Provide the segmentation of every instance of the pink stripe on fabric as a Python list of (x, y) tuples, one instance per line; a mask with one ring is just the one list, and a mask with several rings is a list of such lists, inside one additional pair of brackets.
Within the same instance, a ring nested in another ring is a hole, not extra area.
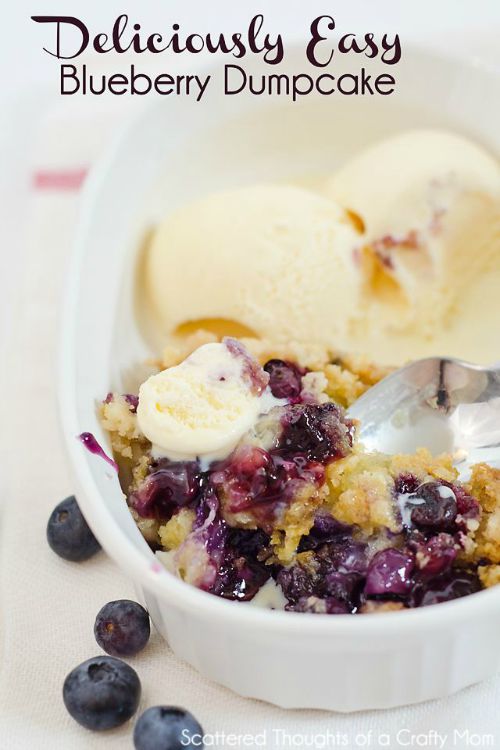
[(45, 169), (36, 171), (33, 175), (32, 183), (35, 190), (75, 191), (80, 189), (88, 172), (87, 168), (78, 168), (80, 169), (60, 170), (55, 170)]

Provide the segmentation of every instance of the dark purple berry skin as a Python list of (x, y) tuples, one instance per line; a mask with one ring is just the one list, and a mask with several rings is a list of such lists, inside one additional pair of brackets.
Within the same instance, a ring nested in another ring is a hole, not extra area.
[(190, 750), (204, 748), (203, 736), (204, 732), (201, 726), (191, 713), (182, 708), (171, 706), (156, 706), (146, 710), (139, 718), (135, 726), (133, 738), (135, 750)]
[(296, 605), (301, 599), (305, 599), (314, 595), (316, 582), (313, 576), (300, 564), (295, 564), (287, 568), (282, 568), (277, 575), (277, 582), (281, 588), (290, 605)]
[[(340, 539), (326, 544), (311, 552), (307, 562), (297, 562), (287, 568), (282, 568), (275, 577), (288, 602), (286, 610), (331, 614), (355, 612), (359, 606), (366, 572), (366, 551), (363, 544), (347, 539)], [(327, 527), (320, 519), (320, 526)]]
[(411, 499), (420, 500), (420, 504), (416, 504), (411, 513), (411, 520), (413, 524), (419, 528), (428, 529), (435, 531), (446, 530), (452, 528), (458, 512), (456, 498), (451, 488), (436, 482), (427, 482), (419, 487), (415, 492)]
[(369, 566), (364, 591), (367, 596), (388, 595), (402, 596), (408, 593), (412, 583), (411, 576), (414, 566), (414, 559), (412, 555), (394, 548), (390, 548), (379, 552), (374, 556)]
[(160, 459), (152, 464), (150, 472), (139, 489), (130, 495), (129, 502), (139, 515), (146, 518), (158, 518), (158, 520), (169, 520), (175, 510), (192, 502), (199, 493), (203, 478), (198, 463), (185, 461), (173, 462), (166, 459)]
[(332, 403), (317, 405), (307, 405), (299, 404), (283, 407), (282, 434), (277, 442), (276, 449), (286, 455), (299, 453), (306, 456), (308, 460), (326, 463), (347, 456), (351, 450), (353, 441), (352, 431), (353, 427), (352, 422), (346, 418), (341, 408)]
[(457, 551), (454, 537), (449, 534), (443, 532), (426, 539), (424, 533), (416, 531), (412, 535), (408, 541), (408, 546), (416, 555), (420, 554), (420, 558), (423, 562), (419, 564), (421, 574), (430, 577), (439, 575), (451, 567), (457, 556)]
[(421, 578), (414, 583), (408, 603), (412, 607), (419, 607), (431, 605), (452, 600), (475, 593), (481, 589), (481, 583), (476, 573), (472, 571), (457, 569), (452, 569), (430, 580)]
[(298, 551), (301, 552), (310, 550), (314, 550), (327, 543), (334, 542), (339, 542), (352, 536), (352, 528), (336, 520), (327, 512), (318, 511), (315, 517), (314, 524), (308, 535), (303, 536), (299, 544)]
[(271, 359), (264, 365), (264, 369), (269, 375), (269, 387), (274, 397), (281, 399), (286, 399), (293, 402), (299, 399), (302, 388), (302, 376), (303, 372), (293, 363), (277, 359)]
[(61, 557), (69, 561), (80, 562), (88, 559), (98, 552), (101, 548), (99, 543), (92, 532), (83, 515), (74, 496), (70, 496), (58, 504), (52, 512), (49, 518), (46, 531), (47, 540), (52, 550)]
[(226, 528), (223, 540), (224, 548), (223, 556), (211, 592), (226, 599), (245, 601), (251, 600), (268, 579), (271, 572), (270, 567), (259, 561), (258, 555), (269, 543), (269, 537), (263, 532), (259, 530), (237, 529)]
[(396, 478), (395, 483), (395, 490), (396, 494), (409, 494), (414, 493), (417, 489), (419, 487), (420, 483), (416, 476), (410, 473), (402, 473)]
[(140, 701), (141, 689), (140, 681), (136, 673), (130, 666), (119, 660), (108, 656), (98, 656), (85, 661), (70, 672), (65, 680), (63, 688), (63, 700), (70, 715), (85, 728), (96, 731), (111, 729), (120, 726), (131, 718), (136, 711)]
[(150, 637), (150, 624), (148, 612), (138, 603), (130, 600), (116, 600), (108, 603), (101, 608), (95, 620), (94, 633), (98, 645), (107, 653), (113, 656), (122, 657), (134, 656), (145, 647)]

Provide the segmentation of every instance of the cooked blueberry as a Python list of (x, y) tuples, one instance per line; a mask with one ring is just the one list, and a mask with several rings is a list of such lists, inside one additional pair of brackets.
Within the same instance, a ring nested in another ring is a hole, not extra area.
[(46, 532), (48, 542), (52, 550), (61, 557), (67, 560), (77, 562), (87, 560), (100, 550), (100, 544), (94, 536), (83, 515), (74, 496), (70, 496), (58, 504), (52, 512), (48, 521)]
[(248, 560), (243, 557), (238, 557), (234, 558), (228, 557), (219, 568), (211, 592), (226, 599), (242, 601), (248, 601), (253, 598), (268, 579), (270, 575), (270, 570), (263, 565)]
[(277, 359), (271, 359), (264, 365), (264, 369), (269, 375), (269, 386), (273, 395), (277, 398), (292, 401), (296, 400), (300, 395), (302, 388), (302, 371), (293, 363)]
[(453, 524), (457, 515), (457, 506), (456, 497), (452, 489), (446, 485), (435, 482), (429, 482), (421, 485), (409, 499), (409, 502), (414, 506), (411, 511), (411, 520), (413, 524), (420, 528), (435, 530), (445, 530), (450, 528)]
[(145, 647), (150, 637), (150, 624), (148, 612), (138, 603), (130, 600), (116, 600), (108, 603), (101, 608), (95, 620), (94, 633), (97, 643), (109, 654), (113, 656), (133, 656)]
[(270, 540), (269, 535), (259, 529), (255, 530), (235, 528), (228, 528), (228, 544), (241, 556), (256, 561), (261, 553), (269, 546)]
[(134, 413), (136, 413), (138, 408), (139, 400), (138, 396), (133, 394), (124, 394), (124, 398), (127, 403), (128, 403), (130, 410)]
[(140, 716), (135, 726), (133, 737), (135, 750), (178, 750), (198, 748), (204, 748), (203, 736), (204, 732), (201, 726), (191, 713), (182, 708), (170, 706), (156, 706), (148, 709)]
[(284, 594), (289, 603), (295, 604), (301, 599), (306, 598), (312, 595), (314, 591), (314, 580), (312, 575), (304, 567), (299, 564), (295, 564), (288, 568), (283, 568), (279, 572), (276, 579)]
[(322, 588), (324, 593), (328, 596), (348, 604), (352, 609), (358, 604), (360, 589), (362, 587), (364, 579), (359, 575), (355, 573), (344, 573), (337, 571), (332, 571), (326, 575)]
[[(123, 398), (127, 403), (132, 414), (137, 412), (139, 400), (138, 396), (130, 393), (121, 394)], [(103, 403), (108, 404), (113, 402), (115, 398), (115, 394), (113, 392), (109, 392), (103, 402)]]
[[(258, 591), (270, 577), (272, 567), (265, 564), (259, 557), (264, 554), (269, 544), (269, 536), (260, 530), (230, 528), (226, 526), (224, 537), (221, 537), (222, 550), (218, 564), (215, 578), (210, 591), (219, 596), (232, 600), (247, 601), (253, 598)], [(212, 545), (208, 544), (208, 551), (210, 555)]]
[(109, 656), (98, 656), (85, 661), (70, 672), (65, 680), (63, 688), (63, 700), (70, 715), (80, 724), (89, 729), (99, 731), (117, 727), (129, 720), (137, 709), (140, 700), (141, 686), (137, 674), (131, 667), (120, 660)]
[(467, 493), (463, 486), (459, 485), (453, 485), (452, 488), (455, 495), (457, 506), (457, 513), (464, 519), (478, 519), (481, 514), (481, 507), (478, 501), (473, 497)]
[(225, 508), (234, 513), (250, 511), (260, 526), (266, 531), (272, 531), (276, 511), (294, 499), (297, 493), (304, 489), (304, 484), (322, 486), (325, 474), (324, 467), (318, 462), (309, 460), (303, 455), (286, 456), (276, 452), (269, 452), (252, 445), (240, 445), (228, 459), (220, 464), (211, 475), (211, 482), (222, 498)]
[(395, 490), (397, 494), (403, 494), (414, 493), (420, 485), (418, 478), (414, 475), (410, 473), (402, 473), (395, 479)]
[(414, 559), (412, 555), (394, 548), (389, 548), (377, 553), (370, 562), (364, 591), (367, 596), (388, 595), (406, 595), (411, 587), (411, 576), (414, 566)]
[(350, 452), (352, 445), (352, 423), (345, 418), (342, 409), (333, 403), (328, 403), (320, 405), (307, 405), (299, 404), (283, 407), (283, 417), (282, 421), (283, 431), (278, 441), (276, 448), (285, 454), (292, 454), (297, 453), (305, 455), (308, 459), (325, 463), (345, 456)]
[(415, 582), (408, 600), (408, 604), (413, 607), (425, 606), (448, 601), (466, 596), (476, 592), (482, 588), (481, 583), (476, 573), (472, 571), (457, 569), (452, 569), (430, 580), (425, 577), (421, 577)]
[(280, 585), (289, 605), (289, 609), (296, 611), (294, 606), (301, 600), (303, 605), (306, 599), (313, 597), (323, 600), (331, 599), (342, 603), (343, 608), (353, 612), (359, 606), (367, 567), (366, 552), (366, 545), (348, 538), (341, 538), (309, 551), (292, 565), (279, 571), (276, 576), (276, 581)]
[[(408, 545), (416, 555), (418, 566), (422, 572), (427, 576), (435, 576), (450, 568), (456, 558), (457, 554), (456, 546), (454, 538), (449, 534), (442, 532), (425, 540), (424, 535), (418, 532), (408, 539)], [(420, 534), (421, 539), (416, 535)]]
[(315, 549), (326, 543), (343, 540), (347, 536), (352, 536), (352, 527), (343, 524), (335, 519), (330, 513), (323, 511), (317, 511), (313, 526), (308, 535), (302, 537), (299, 546), (299, 552)]
[(138, 490), (130, 495), (129, 501), (132, 506), (142, 517), (155, 518), (162, 520), (169, 520), (176, 508), (185, 506), (195, 499), (200, 489), (203, 479), (198, 463), (193, 461), (184, 461), (174, 462), (167, 459), (161, 459), (152, 465), (150, 474), (146, 478)]
[(366, 575), (368, 565), (367, 556), (368, 544), (356, 541), (351, 538), (346, 538), (327, 545), (325, 549), (320, 552), (321, 557), (327, 557), (334, 569), (344, 573), (355, 573), (361, 575)]
[(320, 510), (315, 515), (313, 527), (310, 532), (313, 532), (324, 541), (330, 541), (340, 536), (344, 536), (352, 531), (352, 527), (343, 524), (333, 517), (328, 511)]

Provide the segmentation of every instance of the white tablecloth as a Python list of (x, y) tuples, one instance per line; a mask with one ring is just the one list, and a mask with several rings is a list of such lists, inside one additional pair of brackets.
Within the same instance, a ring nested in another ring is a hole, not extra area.
[[(64, 271), (74, 229), (81, 175), (106, 143), (127, 105), (95, 115), (78, 102), (58, 103), (42, 121), (32, 163), (33, 185), (24, 204), (22, 232), (27, 228), (27, 262), (15, 309), (9, 309), (12, 333), (0, 394), (2, 408), (0, 494), (1, 511), (0, 566), (0, 750), (27, 750), (32, 747), (54, 750), (132, 747), (130, 725), (100, 737), (81, 728), (67, 715), (60, 696), (64, 677), (79, 662), (100, 652), (93, 637), (93, 620), (99, 608), (110, 599), (134, 596), (132, 585), (103, 553), (81, 565), (66, 563), (52, 553), (45, 541), (45, 524), (53, 506), (73, 490), (57, 422), (55, 369), (59, 308)], [(307, 711), (288, 712), (258, 702), (243, 699), (203, 679), (194, 670), (180, 662), (155, 633), (148, 648), (133, 661), (143, 684), (142, 708), (160, 703), (172, 703), (191, 709), (211, 736), (218, 732), (250, 734), (267, 748), (302, 747), (316, 734), (315, 747), (402, 747), (416, 745), (430, 747), (500, 747), (500, 676), (448, 699), (402, 709), (349, 716)], [(8, 273), (5, 259), (2, 274)]]

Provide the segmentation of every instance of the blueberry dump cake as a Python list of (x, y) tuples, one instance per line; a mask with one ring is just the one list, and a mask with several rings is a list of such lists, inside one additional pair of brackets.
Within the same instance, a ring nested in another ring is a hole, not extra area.
[(388, 372), (354, 357), (341, 357), (321, 346), (277, 345), (255, 338), (218, 340), (216, 335), (200, 331), (175, 348), (170, 347), (137, 394), (109, 394), (99, 408), (103, 426), (109, 432), (121, 483), (136, 524), (162, 563), (173, 573), (191, 585), (226, 599), (300, 612), (332, 614), (363, 614), (414, 608), (455, 599), (500, 582), (500, 471), (483, 464), (475, 465), (468, 483), (460, 483), (450, 455), (433, 456), (424, 448), (412, 455), (388, 455), (366, 452), (356, 439), (356, 424), (346, 416), (346, 408)]
[(170, 211), (153, 232), (141, 265), (142, 298), (162, 341), (173, 342), (137, 394), (110, 394), (100, 407), (103, 426), (108, 430), (124, 493), (138, 527), (164, 566), (188, 583), (221, 597), (299, 612), (335, 614), (380, 612), (418, 607), (461, 597), (500, 582), (500, 471), (484, 464), (475, 466), (468, 482), (460, 482), (452, 457), (421, 450), (412, 455), (386, 455), (365, 451), (346, 409), (394, 366), (436, 354), (489, 363), (500, 310), (500, 166), (495, 156), (458, 134), (439, 130), (413, 130), (367, 147), (334, 172), (310, 183), (245, 185), (205, 196)]

